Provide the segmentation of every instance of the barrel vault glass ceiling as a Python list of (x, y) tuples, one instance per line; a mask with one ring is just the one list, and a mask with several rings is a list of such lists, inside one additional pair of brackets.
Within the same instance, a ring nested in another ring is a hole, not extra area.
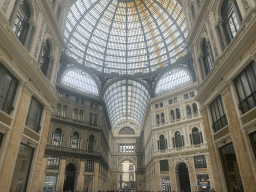
[[(135, 75), (138, 73), (148, 74), (160, 68), (172, 65), (178, 59), (186, 54), (186, 47), (187, 27), (182, 8), (175, 0), (77, 0), (72, 6), (67, 17), (66, 27), (64, 32), (66, 44), (65, 53), (70, 59), (70, 61), (75, 61), (79, 66), (79, 70), (83, 68), (95, 68), (104, 78), (104, 74), (117, 73), (120, 75)], [(141, 125), (144, 115), (147, 103), (150, 98), (149, 93), (143, 85), (135, 81), (129, 80), (125, 80), (117, 81), (105, 91), (104, 98), (107, 104), (109, 114), (112, 126), (123, 120), (131, 120), (136, 122)], [(81, 77), (76, 77), (75, 73), (83, 74), (82, 72), (74, 71), (65, 74), (73, 77), (83, 79), (82, 81), (87, 83), (86, 87), (90, 87), (94, 90), (85, 92), (97, 93), (96, 85), (88, 75)], [(62, 83), (69, 84), (68, 77), (66, 80), (62, 78)]]

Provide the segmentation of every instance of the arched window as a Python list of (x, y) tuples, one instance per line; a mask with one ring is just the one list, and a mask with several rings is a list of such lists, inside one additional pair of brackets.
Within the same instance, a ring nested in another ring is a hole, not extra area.
[(92, 152), (94, 150), (94, 148), (93, 150), (94, 146), (94, 136), (92, 135), (89, 136), (88, 150), (90, 152)]
[(59, 22), (60, 18), (61, 10), (61, 6), (59, 4), (57, 12), (57, 19)]
[(205, 70), (206, 76), (209, 73), (212, 68), (213, 62), (214, 60), (212, 55), (211, 48), (209, 43), (207, 43), (206, 39), (203, 39), (202, 45), (203, 61), (203, 65), (205, 66), (203, 66)]
[(57, 115), (60, 116), (61, 114), (61, 104), (57, 104)]
[(191, 108), (191, 106), (189, 105), (187, 105), (186, 108), (187, 115), (188, 117), (192, 115)]
[(174, 121), (175, 119), (174, 109), (173, 111), (172, 109), (170, 113), (171, 119), (171, 121)]
[(161, 123), (165, 123), (165, 120), (164, 113), (161, 113)]
[(53, 141), (53, 145), (58, 146), (60, 146), (61, 145), (62, 131), (60, 128), (57, 128), (55, 131)]
[(178, 107), (176, 110), (176, 116), (177, 120), (180, 119), (180, 111)]
[(10, 24), (14, 32), (19, 39), (22, 44), (24, 44), (26, 40), (27, 36), (27, 34), (29, 26), (29, 20), (31, 16), (31, 12), (29, 4), (27, 0), (24, 0), (23, 3), (20, 4), (19, 0), (17, 0), (13, 10), (12, 17)]
[(97, 114), (94, 114), (94, 126), (97, 126)]
[(156, 116), (156, 123), (159, 124), (160, 124), (160, 117), (158, 113)]
[(78, 132), (74, 132), (73, 134), (72, 141), (72, 148), (78, 148), (79, 146), (79, 133)]
[(191, 145), (197, 145), (203, 143), (202, 132), (199, 132), (198, 128), (194, 127), (192, 130), (192, 136), (190, 133), (190, 137)]
[(74, 109), (73, 119), (76, 120), (78, 119), (78, 109)]
[(174, 148), (177, 148), (185, 146), (184, 145), (184, 137), (182, 136), (181, 135), (179, 131), (176, 131), (175, 133), (175, 137), (173, 139), (173, 144)]
[(193, 18), (194, 20), (195, 18), (195, 9), (194, 4), (191, 4), (191, 11)]
[(160, 135), (158, 142), (158, 150), (165, 150), (167, 147), (167, 139), (165, 139), (164, 135)]
[(223, 3), (221, 11), (221, 16), (223, 21), (223, 25), (225, 32), (225, 36), (228, 44), (231, 41), (237, 33), (238, 29), (239, 29), (241, 20), (241, 16), (236, 0), (232, 0), (232, 4), (230, 0), (225, 0)]
[(67, 116), (67, 106), (65, 106), (67, 105), (63, 106), (62, 115), (65, 119)]
[(47, 39), (45, 43), (43, 43), (41, 50), (41, 54), (39, 58), (39, 61), (40, 67), (44, 75), (46, 76), (47, 74), (50, 62), (50, 43), (48, 39)]
[(82, 121), (83, 121), (83, 110), (80, 110), (79, 115), (79, 120)]
[(198, 111), (197, 104), (195, 103), (192, 104), (193, 113), (194, 115), (198, 114)]

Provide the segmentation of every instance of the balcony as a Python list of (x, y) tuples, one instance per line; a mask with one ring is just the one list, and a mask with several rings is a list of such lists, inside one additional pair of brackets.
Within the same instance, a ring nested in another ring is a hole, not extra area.
[(163, 123), (153, 125), (153, 128), (157, 128), (162, 127), (168, 125), (173, 125), (175, 124), (185, 122), (183, 121), (194, 120), (196, 118), (198, 118), (202, 116), (199, 114), (194, 114), (190, 116), (186, 116), (179, 119), (172, 120), (166, 121)]
[(63, 116), (57, 115), (55, 114), (53, 117), (53, 118), (61, 120), (68, 122), (77, 124), (89, 127), (91, 127), (95, 128), (102, 129), (102, 126), (94, 124), (95, 123), (91, 123), (83, 121), (77, 119), (69, 118)]
[(206, 149), (208, 148), (207, 143), (203, 143), (198, 145), (186, 146), (177, 148), (173, 148), (164, 150), (154, 151), (153, 155), (160, 155), (167, 154), (172, 153), (170, 154), (180, 153), (187, 152), (185, 153), (193, 151)]

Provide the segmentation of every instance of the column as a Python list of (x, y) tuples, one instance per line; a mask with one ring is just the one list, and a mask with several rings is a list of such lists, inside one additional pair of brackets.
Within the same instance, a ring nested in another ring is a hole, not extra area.
[(212, 166), (212, 170), (214, 170), (213, 179), (214, 177), (215, 185), (211, 185), (215, 190), (216, 191), (224, 191), (224, 190), (221, 184), (221, 178), (218, 165), (217, 162), (216, 152), (215, 150), (213, 141), (211, 133), (211, 127), (208, 120), (208, 115), (205, 110), (204, 114), (202, 111), (202, 113), (203, 119), (205, 131), (205, 135), (207, 139), (208, 149), (210, 157), (211, 164)]
[(85, 160), (81, 160), (80, 163), (79, 171), (78, 176), (77, 185), (77, 189), (78, 191), (82, 191), (83, 190), (84, 176), (85, 162)]
[(160, 163), (161, 162), (157, 161), (153, 164), (155, 164), (155, 179), (156, 191), (161, 191), (161, 185), (160, 170)]
[(10, 22), (10, 26), (13, 26), (18, 12), (20, 7), (23, 3), (24, 0), (17, 0), (15, 6), (14, 4), (14, 9), (12, 14)]
[[(192, 191), (196, 191), (197, 189), (197, 181), (195, 173), (195, 169), (193, 161), (193, 157), (188, 157), (188, 169), (190, 180), (191, 185), (191, 189)], [(194, 185), (191, 184), (196, 184), (196, 186)]]
[(213, 170), (211, 162), (210, 157), (209, 155), (205, 155), (207, 166), (207, 168), (209, 176), (210, 184), (211, 186), (215, 186), (214, 175), (214, 171), (216, 170)]
[(98, 185), (99, 183), (99, 175), (100, 177), (99, 172), (99, 163), (98, 162), (94, 162), (94, 169), (93, 184), (93, 192), (98, 192), (100, 186)]
[(255, 191), (256, 187), (256, 184), (255, 179), (253, 173), (253, 169), (251, 164), (249, 158), (245, 158), (249, 156), (249, 153), (246, 148), (240, 128), (240, 124), (237, 117), (234, 103), (233, 102), (232, 95), (229, 88), (228, 87), (222, 95), (224, 104), (226, 110), (227, 118), (229, 123), (230, 129), (230, 131), (232, 135), (233, 144), (235, 149), (236, 156), (239, 168), (241, 177), (243, 184), (243, 186), (246, 192), (251, 192)]
[(204, 58), (203, 60), (204, 55), (201, 53), (199, 57), (199, 58), (201, 65), (202, 72), (204, 77), (208, 76), (207, 75), (205, 67)]
[(215, 28), (218, 40), (218, 44), (220, 45), (221, 52), (223, 52), (225, 48), (224, 41), (223, 43), (222, 36), (220, 30), (220, 28), (217, 22), (217, 26), (216, 24)]
[(53, 67), (54, 59), (53, 55), (50, 55), (49, 58), (49, 63), (47, 71), (46, 77), (50, 80), (52, 72), (53, 71), (54, 71)]
[(172, 158), (170, 161), (169, 159), (169, 171), (170, 177), (171, 187), (172, 191), (176, 191), (178, 190), (177, 187), (176, 177), (176, 173), (173, 160)]
[(43, 160), (43, 161), (40, 172), (41, 178), (39, 182), (38, 180), (39, 185), (38, 183), (39, 187), (39, 192), (41, 188), (42, 189), (43, 189), (43, 185), (45, 180), (45, 172), (48, 160), (48, 157), (44, 157)]
[(18, 108), (15, 119), (12, 120), (14, 121), (13, 126), (10, 135), (9, 143), (7, 145), (7, 151), (5, 157), (5, 159), (3, 159), (2, 169), (0, 173), (0, 189), (6, 189), (6, 191), (9, 191), (9, 188), (11, 184), (13, 171), (15, 166), (17, 155), (19, 150), (20, 142), (21, 140), (27, 113), (30, 103), (31, 97), (31, 93), (27, 92), (26, 90), (22, 90), (22, 91), (19, 103), (17, 105)]
[(35, 25), (33, 20), (30, 20), (29, 22), (29, 26), (26, 36), (24, 44), (24, 46), (27, 50), (29, 42), (31, 35), (32, 30)]
[(37, 149), (37, 156), (35, 160), (36, 164), (33, 174), (33, 178), (31, 183), (32, 183), (31, 187), (31, 191), (39, 191), (41, 190), (40, 186), (40, 182), (37, 182), (42, 180), (41, 168), (42, 170), (44, 156), (46, 143), (47, 141), (48, 134), (52, 112), (52, 108), (50, 107), (46, 109), (44, 121), (42, 118), (43, 123), (43, 127), (41, 131), (41, 135), (40, 142)]
[(223, 20), (219, 19), (218, 22), (218, 24), (220, 31), (223, 43), (224, 43), (224, 48), (228, 46), (228, 40), (227, 40), (223, 25)]
[(66, 161), (66, 160), (65, 158), (61, 158), (60, 161), (59, 174), (57, 179), (58, 183), (57, 181), (56, 191), (62, 191), (63, 189), (65, 178)]

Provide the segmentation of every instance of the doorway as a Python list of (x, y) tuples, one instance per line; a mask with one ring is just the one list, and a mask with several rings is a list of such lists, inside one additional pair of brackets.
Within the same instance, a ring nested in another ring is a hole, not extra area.
[(185, 163), (181, 163), (178, 167), (179, 185), (180, 183), (180, 191), (185, 192), (191, 192), (190, 181), (188, 170), (188, 168), (186, 164)]
[(65, 180), (63, 190), (66, 191), (70, 191), (74, 192), (75, 180), (75, 176), (76, 170), (74, 165), (70, 163), (70, 164), (67, 165), (65, 173)]

